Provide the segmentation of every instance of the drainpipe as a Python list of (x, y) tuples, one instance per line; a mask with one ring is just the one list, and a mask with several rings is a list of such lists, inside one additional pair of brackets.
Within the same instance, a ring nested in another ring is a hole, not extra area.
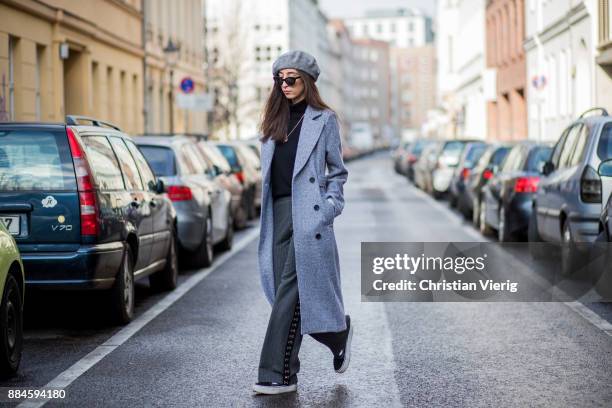
[(148, 15), (146, 11), (146, 0), (141, 0), (142, 25), (141, 32), (141, 38), (143, 50), (142, 66), (143, 66), (142, 84), (143, 94), (143, 106), (142, 110), (143, 120), (143, 125), (144, 135), (150, 132), (149, 125), (149, 96), (147, 76), (147, 54), (146, 47), (147, 35)]

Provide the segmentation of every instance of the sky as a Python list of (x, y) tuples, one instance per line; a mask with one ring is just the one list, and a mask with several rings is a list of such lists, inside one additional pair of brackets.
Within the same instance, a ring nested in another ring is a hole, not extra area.
[(405, 8), (414, 7), (422, 9), (427, 14), (431, 16), (435, 15), (435, 0), (319, 0), (320, 7), (329, 18), (344, 18), (359, 17), (363, 15), (366, 10), (371, 9), (381, 9), (405, 7)]

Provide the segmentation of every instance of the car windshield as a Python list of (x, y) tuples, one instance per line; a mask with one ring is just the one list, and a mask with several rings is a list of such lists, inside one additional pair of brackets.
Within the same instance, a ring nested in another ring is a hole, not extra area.
[(420, 141), (416, 141), (411, 149), (411, 152), (415, 155), (420, 155), (424, 148), (428, 145), (428, 141), (424, 140), (418, 140)]
[(217, 145), (222, 154), (223, 154), (229, 163), (232, 168), (235, 168), (240, 167), (240, 164), (237, 156), (235, 151), (233, 147), (226, 145)]
[(65, 131), (52, 132), (42, 131), (20, 130), (4, 131), (0, 130), (0, 191), (38, 191), (42, 190), (69, 191), (76, 191), (76, 182), (73, 165)]
[(529, 155), (527, 163), (527, 171), (541, 172), (544, 164), (551, 156), (552, 148), (545, 146), (537, 147), (532, 150)]
[(156, 146), (140, 145), (139, 148), (149, 163), (156, 176), (160, 177), (176, 175), (175, 157), (173, 152), (170, 148), (161, 146)]
[(471, 146), (466, 155), (464, 163), (465, 167), (473, 167), (478, 161), (486, 149), (486, 144), (477, 144), (472, 146)]
[(443, 148), (440, 157), (440, 162), (441, 162), (449, 166), (456, 166), (458, 163), (462, 152), (465, 145), (463, 142), (454, 141), (452, 142), (447, 142)]

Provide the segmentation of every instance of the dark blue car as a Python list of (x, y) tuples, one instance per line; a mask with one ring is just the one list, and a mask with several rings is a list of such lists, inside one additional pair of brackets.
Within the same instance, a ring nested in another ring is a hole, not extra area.
[[(92, 119), (68, 117), (67, 124), (29, 123), (0, 123), (0, 220), (6, 225), (18, 244), (23, 260), (27, 287), (42, 289), (95, 289), (108, 290), (110, 308), (116, 321), (125, 323), (132, 319), (134, 307), (134, 280), (149, 275), (152, 287), (162, 291), (175, 288), (178, 274), (175, 242), (176, 218), (173, 206), (164, 193), (164, 184), (157, 180), (144, 157), (131, 139), (115, 127)], [(87, 120), (91, 125), (80, 125)]]

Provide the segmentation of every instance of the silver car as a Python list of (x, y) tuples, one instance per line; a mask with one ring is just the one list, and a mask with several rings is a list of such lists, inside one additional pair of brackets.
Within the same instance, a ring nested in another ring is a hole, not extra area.
[[(534, 242), (543, 241), (562, 244), (562, 273), (568, 275), (578, 266), (576, 262), (580, 256), (580, 250), (576, 243), (593, 243), (599, 232), (599, 219), (602, 212), (602, 203), (606, 202), (612, 188), (611, 178), (599, 176), (598, 170), (601, 163), (612, 158), (612, 151), (609, 147), (611, 133), (612, 119), (604, 109), (596, 108), (586, 112), (565, 129), (555, 146), (550, 160), (544, 164), (543, 173), (538, 190), (534, 198), (532, 215), (529, 227), (529, 240)], [(602, 113), (596, 116), (586, 116), (595, 110)]]
[(177, 136), (173, 137), (142, 136), (133, 138), (150, 164), (156, 175), (163, 180), (168, 194), (177, 212), (177, 220), (178, 238), (181, 249), (187, 253), (194, 266), (209, 266), (213, 260), (214, 245), (218, 244), (227, 248), (231, 247), (232, 232), (231, 223), (231, 193), (214, 182), (212, 172), (205, 163), (193, 141), (186, 137)]

